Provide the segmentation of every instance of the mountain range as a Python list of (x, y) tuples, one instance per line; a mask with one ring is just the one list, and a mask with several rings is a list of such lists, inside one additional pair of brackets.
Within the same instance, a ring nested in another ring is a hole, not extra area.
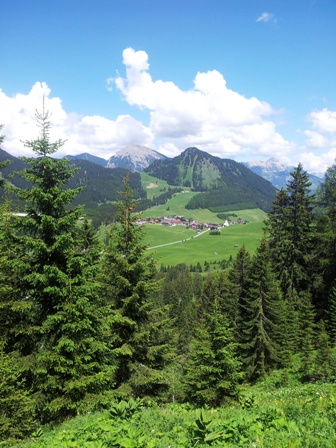
[[(158, 152), (147, 147), (139, 145), (129, 145), (116, 153), (107, 160), (102, 158), (85, 153), (74, 156), (66, 156), (71, 160), (87, 160), (107, 168), (125, 168), (131, 171), (145, 171), (151, 164), (157, 160), (168, 160), (170, 159)], [(288, 166), (280, 162), (274, 157), (264, 161), (256, 160), (248, 162), (242, 162), (245, 166), (255, 173), (272, 183), (277, 189), (286, 188), (287, 183), (290, 178), (290, 174), (293, 170), (295, 166)], [(322, 179), (312, 174), (308, 173), (312, 185), (311, 186), (312, 191), (315, 191)]]
[[(286, 185), (291, 176), (290, 175), (294, 168), (294, 166), (288, 166), (280, 162), (275, 158), (271, 158), (265, 161), (260, 161), (256, 160), (254, 161), (246, 162), (243, 164), (250, 169), (255, 173), (270, 181), (277, 189), (286, 188)], [(322, 179), (312, 174), (308, 173), (311, 184), (311, 190), (316, 191)]]
[(71, 160), (87, 160), (107, 168), (123, 168), (128, 170), (141, 172), (156, 160), (165, 160), (167, 157), (156, 151), (145, 146), (137, 145), (129, 145), (120, 150), (114, 155), (107, 160), (103, 158), (84, 153), (73, 156), (69, 155), (65, 157)]
[[(201, 208), (207, 208), (214, 212), (220, 212), (231, 209), (259, 208), (265, 211), (270, 210), (278, 188), (282, 187), (287, 180), (291, 169), (281, 164), (275, 158), (265, 162), (251, 162), (247, 164), (237, 162), (233, 160), (215, 157), (194, 147), (188, 148), (178, 156), (170, 159), (149, 148), (137, 145), (133, 145), (123, 149), (108, 160), (85, 153), (80, 155), (67, 157), (78, 170), (68, 184), (71, 189), (80, 186), (86, 187), (76, 199), (75, 203), (84, 204), (88, 215), (94, 216), (99, 224), (99, 219), (106, 220), (113, 219), (113, 203), (118, 197), (118, 192), (121, 188), (121, 180), (129, 169), (131, 186), (142, 200), (142, 209), (152, 206), (141, 183), (141, 170), (155, 178), (163, 179), (172, 187), (176, 187), (180, 190), (184, 188), (190, 189), (196, 192), (186, 207), (190, 209)], [(15, 157), (0, 149), (0, 161), (10, 160), (11, 164), (2, 170), (3, 177), (7, 177), (11, 174), (10, 182), (22, 188), (27, 187), (28, 183), (13, 172), (22, 171), (26, 166), (24, 160)], [(161, 195), (154, 200), (161, 201)], [(167, 200), (162, 196), (162, 201)]]
[(235, 205), (241, 208), (259, 208), (266, 211), (271, 208), (277, 190), (271, 183), (255, 173), (242, 164), (230, 159), (215, 157), (194, 147), (189, 147), (174, 159), (158, 160), (153, 163), (144, 171), (152, 176), (167, 181), (168, 185), (189, 187), (197, 193), (190, 201), (186, 208), (192, 209), (199, 208), (207, 208), (213, 211), (222, 211)]

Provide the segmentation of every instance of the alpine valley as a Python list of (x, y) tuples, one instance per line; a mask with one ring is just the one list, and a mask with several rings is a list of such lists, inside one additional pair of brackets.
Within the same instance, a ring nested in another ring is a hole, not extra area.
[[(195, 193), (186, 205), (186, 209), (208, 209), (217, 213), (232, 209), (253, 209), (258, 208), (266, 212), (270, 210), (278, 188), (284, 185), (289, 174), (291, 168), (285, 167), (274, 159), (267, 162), (252, 162), (247, 164), (239, 163), (233, 160), (215, 157), (195, 147), (188, 148), (178, 156), (170, 159), (163, 155), (147, 147), (138, 145), (131, 145), (121, 150), (107, 160), (87, 153), (67, 157), (77, 171), (69, 183), (69, 188), (84, 187), (76, 199), (76, 204), (83, 204), (89, 217), (93, 218), (96, 226), (103, 222), (107, 222), (113, 219), (115, 213), (114, 202), (117, 198), (126, 170), (130, 171), (130, 183), (141, 201), (139, 208), (143, 210), (153, 205), (153, 200), (147, 198), (147, 192), (142, 181), (142, 172), (148, 174), (151, 178), (165, 181), (168, 185), (171, 192), (190, 190)], [(15, 173), (25, 168), (24, 159), (17, 158), (0, 149), (0, 162), (6, 160), (11, 162), (3, 171), (3, 176), (16, 186), (24, 187), (26, 182)], [(164, 203), (169, 197), (168, 191), (162, 191), (155, 199), (155, 203)], [(16, 206), (20, 209), (19, 201)]]

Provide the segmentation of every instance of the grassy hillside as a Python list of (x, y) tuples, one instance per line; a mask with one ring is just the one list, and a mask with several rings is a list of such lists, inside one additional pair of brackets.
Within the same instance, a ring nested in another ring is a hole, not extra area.
[(154, 218), (158, 216), (172, 216), (176, 215), (183, 216), (187, 219), (190, 218), (197, 221), (218, 223), (223, 222), (217, 216), (217, 214), (209, 211), (208, 209), (187, 210), (185, 206), (196, 193), (195, 192), (187, 191), (187, 192), (175, 194), (168, 202), (162, 205), (155, 206), (148, 209), (143, 212), (142, 216), (146, 218)]
[(169, 185), (165, 180), (159, 179), (150, 175), (149, 174), (144, 172), (140, 172), (142, 188), (144, 190), (147, 192), (147, 199), (151, 199), (158, 196), (162, 194), (164, 190), (168, 190), (169, 186)]
[[(214, 263), (224, 259), (235, 258), (238, 250), (243, 245), (252, 253), (256, 250), (263, 235), (263, 222), (266, 216), (261, 210), (244, 210), (237, 212), (230, 212), (227, 214), (235, 214), (239, 217), (248, 221), (248, 223), (243, 225), (234, 225), (221, 229), (221, 234), (217, 236), (211, 235), (207, 232), (198, 236), (197, 231), (189, 230), (182, 226), (170, 227), (165, 227), (160, 224), (151, 225), (149, 224), (144, 226), (144, 241), (153, 255), (158, 264), (171, 265), (175, 265), (179, 263), (193, 264), (194, 265), (199, 262), (203, 265), (205, 261)], [(159, 247), (158, 246), (174, 242), (178, 243)]]
[(37, 436), (14, 446), (23, 448), (36, 447), (34, 448), (67, 447), (80, 448), (84, 447), (101, 448), (106, 447), (165, 448), (169, 446), (177, 448), (206, 447), (253, 447), (286, 448), (290, 447), (331, 448), (336, 446), (335, 415), (335, 389), (333, 384), (283, 384), (278, 388), (272, 386), (270, 380), (286, 382), (285, 373), (282, 378), (274, 375), (265, 383), (241, 390), (239, 401), (214, 409), (196, 409), (187, 405), (171, 403), (161, 407), (157, 405), (134, 400), (129, 402), (111, 403), (110, 409), (103, 412), (80, 416), (64, 423), (54, 430), (36, 431)]
[(211, 208), (222, 206), (229, 206), (234, 208), (236, 204), (245, 204), (244, 208), (260, 208), (264, 210), (269, 210), (275, 197), (276, 191), (275, 187), (269, 182), (254, 173), (244, 165), (229, 159), (222, 159), (211, 155), (194, 147), (187, 149), (178, 156), (172, 159), (154, 161), (145, 171), (152, 176), (157, 178), (166, 180), (170, 185), (188, 187), (200, 193), (192, 197), (188, 205), (188, 209)]

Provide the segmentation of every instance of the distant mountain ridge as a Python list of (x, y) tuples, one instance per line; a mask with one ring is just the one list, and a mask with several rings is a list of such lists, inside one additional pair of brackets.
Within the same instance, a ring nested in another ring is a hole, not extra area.
[(76, 155), (69, 155), (65, 157), (71, 160), (87, 160), (107, 168), (123, 168), (132, 171), (142, 171), (156, 160), (165, 160), (167, 157), (156, 151), (145, 146), (138, 145), (134, 144), (135, 145), (128, 145), (106, 160), (106, 159), (92, 155), (88, 153), (84, 153)]
[(86, 160), (90, 162), (94, 163), (103, 167), (106, 167), (107, 163), (107, 160), (103, 158), (89, 154), (90, 153), (80, 153), (82, 154), (74, 155), (68, 155), (64, 157), (70, 160)]
[[(84, 187), (77, 197), (73, 200), (72, 205), (83, 204), (88, 215), (94, 219), (97, 226), (102, 222), (111, 222), (114, 218), (116, 211), (113, 202), (120, 198), (119, 191), (122, 191), (122, 181), (126, 174), (126, 170), (122, 168), (108, 169), (92, 161), (74, 157), (69, 162), (73, 168), (78, 168), (73, 177), (67, 182), (66, 187), (71, 188)], [(11, 163), (2, 170), (3, 177), (16, 186), (22, 188), (29, 188), (30, 184), (24, 179), (17, 175), (11, 176), (14, 172), (23, 170), (28, 166), (24, 161), (11, 155), (0, 148), (0, 161), (10, 160)], [(130, 172), (129, 178), (131, 187), (137, 194), (137, 198), (146, 198), (146, 192), (142, 189), (140, 173), (136, 172)], [(14, 206), (23, 209), (14, 194), (9, 193), (9, 197), (13, 202)], [(0, 191), (0, 202), (5, 196), (4, 191)]]
[(116, 168), (116, 167), (128, 169), (132, 171), (142, 171), (152, 164), (156, 160), (165, 160), (168, 158), (160, 153), (154, 150), (144, 146), (138, 145), (129, 145), (119, 151), (114, 155), (108, 159), (107, 164), (107, 168)]
[(213, 211), (220, 211), (227, 207), (238, 204), (242, 207), (249, 208), (260, 208), (265, 211), (270, 210), (276, 194), (276, 188), (268, 181), (256, 174), (244, 165), (233, 160), (215, 157), (194, 147), (190, 147), (173, 159), (155, 161), (144, 171), (153, 176), (165, 180), (171, 185), (178, 185), (188, 187), (200, 193), (193, 197), (187, 207), (192, 208), (208, 208)]
[[(265, 161), (253, 160), (255, 161), (246, 162), (243, 164), (255, 173), (270, 181), (277, 189), (286, 188), (286, 185), (291, 176), (289, 175), (295, 167), (293, 166), (288, 166), (280, 162), (275, 158), (273, 157)], [(310, 180), (312, 184), (311, 187), (312, 191), (316, 190), (322, 180), (322, 179), (312, 174), (308, 173)]]

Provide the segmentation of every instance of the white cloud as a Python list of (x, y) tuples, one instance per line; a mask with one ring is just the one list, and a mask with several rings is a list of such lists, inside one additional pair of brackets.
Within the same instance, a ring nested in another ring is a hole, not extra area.
[(308, 120), (312, 122), (313, 129), (317, 129), (317, 131), (324, 132), (332, 134), (336, 134), (336, 111), (331, 111), (325, 108), (319, 111), (315, 111), (311, 112), (308, 116)]
[(171, 81), (153, 80), (149, 70), (148, 56), (146, 52), (128, 48), (122, 53), (126, 71), (125, 77), (110, 78), (106, 81), (108, 89), (115, 87), (129, 105), (149, 111), (149, 123), (143, 123), (130, 115), (118, 115), (114, 121), (98, 115), (83, 116), (64, 110), (61, 99), (52, 96), (50, 88), (43, 82), (37, 82), (28, 93), (19, 93), (10, 97), (0, 90), (0, 123), (5, 125), (2, 133), (6, 136), (2, 148), (15, 155), (31, 155), (31, 151), (24, 147), (22, 141), (34, 139), (38, 136), (35, 114), (36, 109), (41, 109), (44, 96), (46, 109), (52, 113), (51, 140), (60, 139), (66, 140), (64, 147), (58, 152), (59, 156), (84, 152), (107, 158), (128, 144), (141, 144), (157, 150), (168, 156), (173, 157), (189, 146), (195, 146), (216, 156), (244, 160), (261, 159), (273, 157), (290, 164), (302, 162), (307, 170), (319, 174), (334, 163), (336, 148), (336, 112), (325, 109), (311, 112), (307, 117), (310, 127), (303, 132), (306, 137), (305, 144), (301, 147), (285, 138), (277, 129), (275, 117), (280, 112), (274, 110), (270, 104), (255, 97), (246, 97), (230, 89), (223, 75), (216, 70), (196, 73), (191, 90), (183, 90)]
[(291, 150), (293, 145), (285, 140), (276, 130), (275, 125), (269, 118), (275, 113), (267, 102), (259, 100), (255, 97), (247, 98), (227, 87), (226, 82), (222, 74), (215, 70), (197, 74), (194, 80), (194, 86), (192, 90), (183, 91), (173, 83), (160, 80), (154, 81), (148, 71), (149, 67), (147, 54), (129, 48), (123, 51), (123, 59), (126, 66), (126, 78), (117, 77), (114, 84), (121, 92), (128, 103), (150, 111), (150, 131), (159, 142), (163, 140), (183, 150), (188, 146), (199, 146), (203, 149), (217, 155), (236, 157), (245, 153), (247, 149), (262, 154), (271, 149), (283, 155)]
[(308, 129), (303, 132), (307, 138), (305, 145), (306, 148), (303, 152), (302, 157), (313, 172), (320, 175), (325, 172), (326, 169), (335, 163), (336, 151), (336, 111), (331, 111), (325, 108), (321, 110), (312, 112), (307, 116), (307, 120), (310, 122), (313, 129)]
[(270, 13), (266, 12), (264, 12), (257, 18), (256, 22), (264, 22), (266, 23), (270, 21), (275, 21), (274, 15)]
[(318, 176), (322, 177), (327, 169), (333, 165), (336, 161), (336, 146), (325, 153), (321, 154), (317, 154), (312, 152), (301, 152), (301, 158), (305, 170)]
[(332, 147), (336, 147), (336, 111), (329, 110), (325, 108), (325, 109), (314, 111), (310, 113), (307, 117), (307, 119), (312, 125), (313, 130), (309, 129), (305, 130), (304, 132), (307, 138), (306, 145), (308, 148), (315, 149), (329, 149)]
[(32, 155), (31, 150), (24, 146), (23, 141), (37, 139), (39, 130), (36, 125), (35, 113), (42, 108), (43, 98), (45, 98), (45, 109), (51, 112), (51, 129), (50, 136), (51, 140), (61, 139), (66, 140), (65, 145), (58, 151), (58, 156), (88, 152), (95, 155), (107, 158), (123, 147), (134, 142), (145, 145), (151, 145), (151, 134), (149, 129), (129, 115), (120, 115), (113, 121), (100, 116), (80, 116), (74, 113), (68, 113), (63, 109), (61, 99), (51, 96), (51, 91), (46, 83), (37, 82), (28, 94), (18, 94), (12, 97), (8, 96), (0, 90), (0, 123), (4, 125), (3, 132), (5, 139), (2, 145), (3, 149), (17, 156)]

